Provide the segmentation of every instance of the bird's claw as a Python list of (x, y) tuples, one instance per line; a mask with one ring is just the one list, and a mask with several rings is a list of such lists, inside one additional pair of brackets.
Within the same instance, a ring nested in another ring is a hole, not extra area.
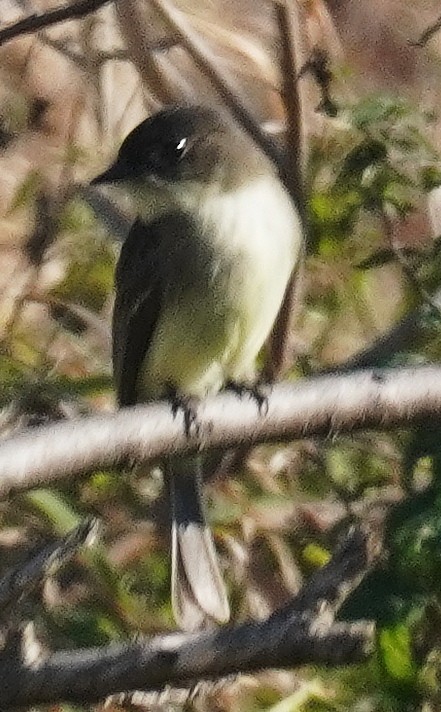
[(200, 427), (197, 418), (197, 399), (191, 396), (181, 394), (174, 389), (170, 388), (168, 392), (168, 396), (171, 402), (172, 413), (175, 418), (181, 410), (184, 420), (184, 428), (186, 437), (198, 435)]
[(257, 384), (251, 385), (234, 381), (228, 381), (225, 386), (225, 389), (230, 391), (242, 398), (243, 396), (248, 395), (256, 404), (260, 415), (263, 416), (267, 414), (268, 410), (268, 395), (261, 384)]

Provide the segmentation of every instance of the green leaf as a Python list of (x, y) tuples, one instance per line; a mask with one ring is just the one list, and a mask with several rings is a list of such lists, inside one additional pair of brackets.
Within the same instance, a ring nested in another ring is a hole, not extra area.
[(113, 274), (114, 270), (113, 259), (110, 250), (104, 250), (94, 255), (92, 251), (87, 252), (78, 259), (72, 261), (64, 281), (52, 290), (51, 294), (58, 299), (69, 302), (75, 302), (96, 311), (102, 308), (113, 286)]
[(412, 650), (412, 642), (409, 627), (402, 622), (392, 627), (380, 631), (379, 640), (380, 659), (389, 676), (396, 681), (409, 682), (415, 682), (418, 670), (413, 659)]
[(336, 184), (340, 185), (355, 180), (360, 180), (361, 176), (368, 167), (382, 162), (387, 159), (387, 149), (384, 143), (376, 140), (369, 139), (361, 143), (346, 155), (340, 172), (337, 179)]
[(375, 95), (366, 98), (358, 103), (352, 110), (352, 121), (355, 127), (363, 131), (371, 129), (374, 125), (386, 122), (390, 122), (403, 117), (410, 113), (410, 109), (406, 105), (402, 99), (387, 95)]
[[(327, 703), (327, 692), (321, 682), (317, 678), (310, 681), (304, 682), (296, 692), (290, 695), (268, 709), (268, 712), (301, 712), (309, 702), (316, 701)], [(334, 707), (326, 705), (325, 708), (330, 710)]]
[(420, 180), (424, 191), (429, 192), (434, 189), (441, 185), (441, 169), (437, 166), (432, 165), (423, 167), (420, 172)]
[(35, 170), (31, 170), (19, 186), (16, 191), (7, 214), (10, 215), (20, 208), (27, 206), (34, 200), (41, 187), (41, 176), (39, 172)]
[(66, 534), (81, 523), (81, 518), (72, 507), (60, 493), (46, 489), (36, 489), (26, 494), (27, 500), (51, 522), (56, 533), (61, 536)]
[(329, 551), (323, 547), (315, 543), (310, 543), (304, 547), (303, 552), (303, 558), (307, 564), (315, 568), (319, 568), (323, 566), (329, 562), (331, 555)]
[(96, 225), (96, 220), (92, 209), (81, 199), (75, 198), (66, 203), (59, 218), (59, 226), (60, 230), (64, 230), (73, 233), (79, 233), (92, 228)]

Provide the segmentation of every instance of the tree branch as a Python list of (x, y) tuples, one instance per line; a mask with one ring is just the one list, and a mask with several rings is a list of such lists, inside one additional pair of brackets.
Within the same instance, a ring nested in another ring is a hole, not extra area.
[(301, 212), (302, 220), (305, 221), (305, 215), (306, 211), (304, 189), (306, 158), (306, 145), (304, 125), (302, 96), (298, 79), (300, 72), (301, 16), (299, 3), (276, 3), (274, 8), (281, 42), (281, 50), (280, 69), (282, 86), (281, 92), (286, 113), (286, 122), (287, 126), (286, 137), (287, 149), (284, 164), (285, 182), (292, 197)]
[(409, 43), (413, 46), (421, 47), (425, 46), (428, 42), (441, 28), (441, 15), (435, 22), (427, 27), (422, 33), (418, 39)]
[(24, 636), (20, 646), (16, 641), (0, 650), (0, 707), (23, 706), (64, 701), (77, 702), (96, 702), (112, 694), (131, 689), (156, 690), (170, 683), (174, 686), (203, 678), (213, 678), (239, 672), (250, 672), (271, 667), (291, 667), (308, 663), (337, 665), (358, 662), (372, 653), (374, 629), (370, 622), (334, 623), (335, 590), (345, 591), (345, 598), (376, 559), (378, 551), (372, 544), (369, 534), (358, 529), (352, 529), (333, 559), (316, 573), (300, 594), (285, 607), (262, 622), (255, 622), (192, 634), (174, 634), (128, 644), (115, 644), (105, 647), (54, 653), (46, 658), (40, 656), (30, 665)]
[[(275, 3), (274, 10), (279, 31), (281, 46), (280, 60), (281, 90), (286, 117), (286, 154), (281, 162), (281, 175), (293, 201), (299, 211), (304, 229), (307, 233), (307, 222), (304, 184), (306, 160), (306, 147), (302, 95), (298, 79), (301, 60), (301, 15), (299, 3)], [(305, 254), (305, 238), (302, 243), (298, 261), (291, 278), (282, 304), (268, 341), (268, 356), (265, 361), (263, 374), (270, 382), (282, 377), (287, 369), (289, 354), (289, 334), (294, 315), (294, 308), (299, 306), (303, 283), (303, 270)]]
[[(408, 351), (416, 351), (421, 343), (426, 340), (429, 327), (428, 323), (430, 315), (433, 311), (433, 307), (424, 303), (406, 315), (388, 331), (378, 337), (375, 341), (356, 353), (341, 364), (321, 370), (320, 374), (345, 373), (362, 369), (382, 368), (388, 365), (396, 354)], [(431, 300), (436, 307), (438, 312), (441, 308), (441, 288), (431, 295)]]
[(85, 521), (63, 538), (49, 544), (36, 555), (32, 556), (29, 560), (6, 572), (0, 580), (0, 614), (4, 613), (7, 606), (16, 605), (19, 598), (34, 589), (49, 573), (76, 554), (77, 550), (82, 546), (90, 544), (95, 537), (98, 526), (98, 520), (90, 519)]
[(187, 438), (182, 415), (173, 416), (169, 403), (163, 402), (126, 409), (112, 415), (97, 416), (41, 427), (3, 441), (0, 447), (0, 496), (78, 475), (98, 467), (120, 466), (131, 462), (152, 460), (173, 454), (208, 448), (227, 448), (260, 443), (283, 441), (318, 436), (326, 436), (376, 428), (386, 429), (419, 423), (427, 418), (439, 417), (441, 410), (441, 367), (429, 366), (416, 368), (381, 370), (311, 378), (294, 385), (286, 383), (274, 386), (269, 392), (267, 413), (261, 415), (254, 400), (227, 393), (202, 401), (197, 412), (198, 429)]
[(0, 31), (0, 46), (5, 43), (19, 36), (34, 33), (42, 29), (68, 20), (77, 19), (95, 11), (111, 0), (78, 0), (75, 3), (42, 13), (35, 13), (7, 27)]

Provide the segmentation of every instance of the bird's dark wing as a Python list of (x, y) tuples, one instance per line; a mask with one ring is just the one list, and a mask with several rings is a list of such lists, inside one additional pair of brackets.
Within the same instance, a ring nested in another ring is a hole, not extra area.
[(154, 331), (160, 311), (162, 286), (158, 277), (157, 261), (158, 243), (161, 237), (154, 223), (146, 224), (138, 219), (133, 225), (123, 245), (117, 267), (115, 282), (116, 290), (112, 329), (113, 345), (113, 371), (119, 406), (128, 406), (137, 403), (136, 385), (140, 369)]
[(178, 211), (172, 211), (148, 223), (139, 219), (135, 221), (123, 245), (116, 271), (116, 291), (112, 330), (113, 342), (113, 371), (119, 406), (129, 406), (138, 402), (137, 387), (138, 377), (156, 327), (159, 315), (167, 295), (180, 273), (179, 259), (177, 255), (180, 251), (184, 260), (186, 256), (188, 241), (192, 239), (196, 228), (194, 221), (185, 213)]

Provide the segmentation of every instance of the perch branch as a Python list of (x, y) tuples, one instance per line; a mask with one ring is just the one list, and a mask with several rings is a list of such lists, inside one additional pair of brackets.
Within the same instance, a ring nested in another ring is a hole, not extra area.
[(185, 433), (183, 415), (173, 416), (169, 403), (165, 402), (125, 409), (113, 415), (97, 416), (44, 426), (4, 440), (0, 447), (0, 496), (61, 480), (90, 471), (94, 468), (119, 466), (207, 448), (228, 448), (265, 442), (276, 442), (319, 436), (326, 437), (367, 429), (386, 429), (420, 423), (429, 418), (439, 417), (441, 410), (441, 366), (422, 367), (359, 372), (351, 374), (316, 377), (294, 384), (278, 384), (268, 391), (267, 412), (261, 415), (254, 400), (226, 393), (202, 401), (197, 411), (198, 429), (188, 437)]

